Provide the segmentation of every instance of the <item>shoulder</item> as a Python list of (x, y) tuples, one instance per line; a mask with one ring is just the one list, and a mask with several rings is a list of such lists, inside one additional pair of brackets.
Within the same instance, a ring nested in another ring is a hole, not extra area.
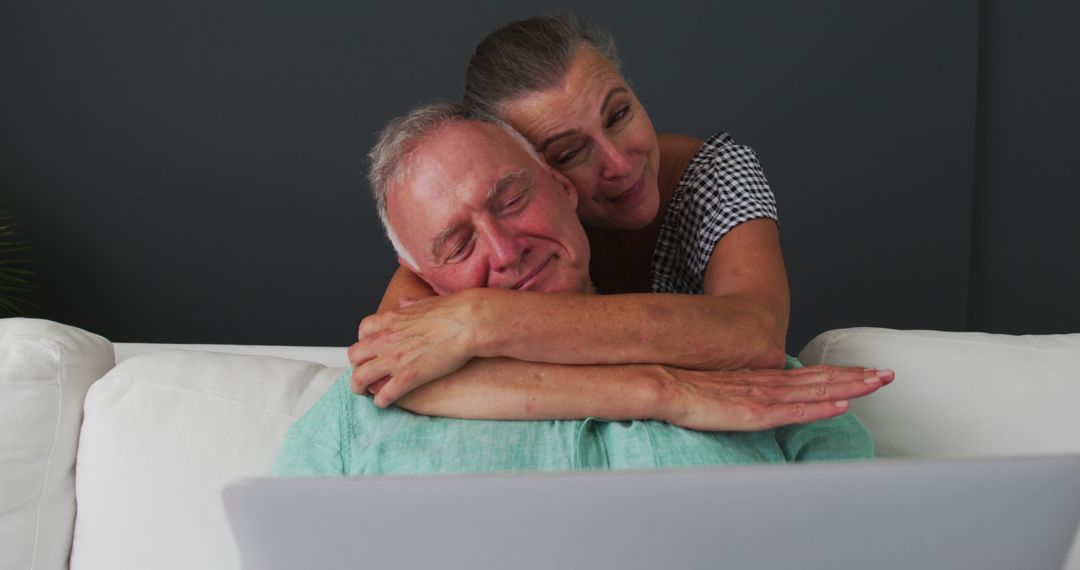
[(732, 136), (722, 131), (704, 140), (690, 158), (667, 203), (653, 259), (653, 290), (702, 293), (704, 289), (704, 274), (716, 244), (733, 228), (747, 221), (761, 218), (778, 219), (775, 199), (752, 148), (736, 144)]
[(349, 375), (346, 373), (333, 384), (318, 402), (302, 416), (293, 423), (286, 435), (273, 468), (273, 475), (278, 476), (301, 476), (338, 475), (343, 473), (341, 449), (343, 436), (342, 425), (347, 416), (350, 401), (343, 392), (348, 392)]
[(336, 430), (340, 425), (337, 420), (346, 412), (350, 402), (344, 393), (349, 391), (349, 374), (347, 373), (339, 377), (310, 409), (294, 423), (290, 431), (308, 432), (315, 434)]
[[(700, 176), (741, 174), (744, 178), (758, 178), (764, 183), (764, 177), (757, 154), (751, 147), (737, 143), (730, 133), (720, 132), (710, 137), (703, 142), (687, 167), (687, 177), (694, 175)], [(732, 183), (739, 182), (737, 178), (728, 181)]]
[(684, 156), (687, 160), (694, 155), (705, 140), (695, 137), (672, 133), (661, 133), (657, 135), (658, 146), (661, 153), (661, 162), (666, 158), (676, 159)]
[(656, 135), (660, 154), (659, 181), (660, 191), (669, 197), (681, 180), (690, 162), (699, 151), (704, 141), (695, 137), (668, 133)]
[(687, 166), (677, 191), (690, 206), (705, 211), (722, 211), (733, 215), (731, 227), (745, 221), (759, 217), (777, 219), (775, 199), (754, 150), (747, 146), (737, 144), (731, 135), (721, 132), (704, 141)]

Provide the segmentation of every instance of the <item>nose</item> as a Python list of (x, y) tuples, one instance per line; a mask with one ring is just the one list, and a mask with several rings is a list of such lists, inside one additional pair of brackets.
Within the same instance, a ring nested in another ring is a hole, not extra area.
[[(507, 275), (513, 277), (527, 251), (526, 246), (517, 234), (496, 220), (484, 227), (488, 249), (488, 259), (491, 272), (496, 275)], [(497, 286), (498, 278), (490, 280), (489, 286)]]
[(627, 153), (622, 150), (615, 142), (603, 137), (597, 142), (601, 167), (600, 172), (602, 178), (609, 180), (614, 180), (628, 176), (632, 173), (632, 165)]

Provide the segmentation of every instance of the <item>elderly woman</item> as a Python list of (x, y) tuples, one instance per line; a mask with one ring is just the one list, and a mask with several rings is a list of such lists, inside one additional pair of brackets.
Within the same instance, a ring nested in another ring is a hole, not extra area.
[[(547, 294), (513, 290), (475, 289), (438, 297), (421, 279), (401, 268), (388, 286), (379, 313), (362, 321), (357, 344), (350, 349), (353, 391), (376, 393), (376, 405), (385, 406), (424, 384), (452, 373), (458, 378), (468, 378), (470, 358), (506, 356), (524, 361), (569, 364), (655, 363), (690, 369), (720, 371), (785, 367), (784, 341), (789, 313), (788, 285), (779, 243), (774, 199), (754, 153), (723, 132), (703, 141), (676, 135), (657, 136), (646, 111), (621, 73), (611, 36), (597, 28), (566, 17), (541, 17), (511, 23), (490, 34), (477, 47), (466, 72), (465, 103), (504, 120), (526, 137), (551, 168), (573, 184), (581, 197), (577, 212), (586, 229), (592, 251), (591, 273), (599, 295)], [(788, 397), (798, 381), (788, 384), (774, 372), (759, 379), (768, 389), (754, 389), (754, 372), (715, 373), (716, 383), (734, 382), (744, 389), (734, 390), (731, 429), (757, 429), (837, 415), (837, 407), (806, 407)], [(800, 413), (766, 421), (755, 414), (776, 404), (792, 405)], [(448, 263), (471, 252), (471, 240), (455, 241)], [(425, 414), (428, 398), (403, 399), (402, 405)], [(454, 410), (459, 417), (492, 417), (486, 410)], [(475, 389), (497, 389), (497, 382), (478, 380)]]

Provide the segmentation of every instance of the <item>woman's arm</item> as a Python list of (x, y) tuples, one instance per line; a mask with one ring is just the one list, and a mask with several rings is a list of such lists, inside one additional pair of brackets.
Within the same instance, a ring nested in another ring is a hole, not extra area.
[(738, 337), (731, 335), (722, 343), (735, 349), (728, 359), (735, 362), (742, 359), (747, 367), (756, 368), (783, 367), (785, 358), (785, 344), (790, 308), (789, 287), (776, 223), (770, 219), (757, 219), (740, 224), (728, 232), (715, 246), (707, 264), (704, 277), (704, 296), (714, 299), (713, 303), (726, 306)]
[(432, 380), (450, 374), (474, 357), (505, 357), (522, 360), (563, 364), (663, 364), (687, 369), (730, 370), (745, 368), (779, 368), (783, 366), (788, 304), (788, 289), (775, 223), (771, 220), (756, 220), (739, 225), (719, 240), (705, 274), (706, 295), (658, 294), (593, 295), (537, 293), (487, 289), (477, 289), (417, 301), (364, 319), (360, 327), (359, 341), (350, 351), (354, 389), (363, 393), (371, 384), (389, 376), (392, 380), (380, 388), (382, 401), (391, 401)]
[(382, 313), (399, 307), (402, 299), (420, 299), (437, 296), (429, 285), (414, 273), (403, 266), (399, 266), (389, 282), (376, 312)]
[(692, 429), (715, 431), (753, 431), (833, 417), (846, 412), (848, 399), (868, 395), (894, 379), (892, 371), (824, 366), (797, 369), (723, 372), (690, 371), (654, 365), (576, 366), (528, 363), (500, 358), (477, 360), (441, 380), (423, 386), (399, 400), (398, 405), (420, 414), (475, 419), (526, 420), (600, 418), (610, 420), (655, 419)]
[[(892, 381), (892, 372), (855, 368), (818, 367), (784, 371), (774, 370), (722, 372), (705, 372), (651, 365), (580, 366), (526, 362), (505, 358), (477, 358), (436, 382), (426, 384), (398, 401), (398, 405), (416, 413), (457, 418), (521, 420), (600, 418), (611, 420), (656, 419), (693, 429), (724, 431), (761, 430), (783, 425), (811, 422), (840, 415), (847, 409), (847, 400), (869, 394)], [(427, 285), (404, 269), (393, 278), (382, 305), (393, 303), (395, 293), (403, 299), (425, 291)], [(357, 365), (365, 346), (359, 342), (349, 350), (350, 361)], [(390, 402), (384, 393), (376, 396), (376, 403), (386, 407)], [(353, 390), (361, 393), (355, 370), (351, 380)]]

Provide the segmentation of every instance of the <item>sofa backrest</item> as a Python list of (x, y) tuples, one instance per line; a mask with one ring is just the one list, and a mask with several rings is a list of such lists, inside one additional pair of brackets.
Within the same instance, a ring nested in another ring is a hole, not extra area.
[(1080, 398), (1080, 334), (1023, 336), (963, 332), (909, 331), (874, 328), (852, 328), (828, 331), (814, 338), (799, 356), (804, 365), (827, 364), (892, 368), (896, 371), (896, 382), (879, 392), (853, 402), (851, 407), (872, 433), (879, 457), (961, 457), (1080, 453), (1080, 415), (1075, 411)]
[(172, 350), (179, 350), (277, 357), (317, 363), (330, 367), (344, 367), (349, 366), (346, 347), (275, 346), (271, 345), (243, 345), (132, 343), (112, 343), (117, 364), (136, 356)]
[(71, 559), (72, 570), (239, 568), (240, 563), (222, 507), (221, 492), (225, 484), (237, 478), (268, 475), (286, 431), (296, 419), (308, 410), (346, 369), (281, 358), (188, 351), (169, 351), (137, 356), (120, 363), (93, 386), (87, 396), (77, 463), (78, 508)]

